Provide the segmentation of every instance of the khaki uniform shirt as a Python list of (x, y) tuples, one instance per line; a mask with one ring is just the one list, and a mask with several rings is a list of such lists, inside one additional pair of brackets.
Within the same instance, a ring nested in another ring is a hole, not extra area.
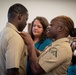
[(72, 52), (69, 41), (67, 38), (62, 38), (58, 40), (52, 43), (53, 44), (45, 48), (44, 52), (40, 55), (39, 59), (39, 63), (42, 68), (42, 69), (47, 73), (42, 75), (67, 75), (67, 69), (70, 64), (72, 56)]
[(0, 75), (6, 75), (6, 69), (15, 68), (19, 68), (19, 75), (26, 75), (26, 62), (27, 58), (26, 60), (27, 56), (27, 52), (26, 47), (23, 40), (19, 34), (18, 35), (18, 31), (15, 26), (10, 23), (6, 23), (8, 24), (6, 26), (0, 34)]

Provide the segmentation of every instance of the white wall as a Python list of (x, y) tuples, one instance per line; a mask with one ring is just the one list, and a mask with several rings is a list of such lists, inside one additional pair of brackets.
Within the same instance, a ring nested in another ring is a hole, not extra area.
[[(0, 31), (5, 27), (7, 20), (7, 15), (8, 9), (12, 4), (17, 3), (21, 3), (25, 6), (26, 6), (29, 12), (29, 17), (28, 22), (30, 22), (37, 16), (43, 16), (47, 18), (50, 23), (51, 19), (55, 17), (55, 16), (62, 15), (66, 15), (72, 18), (75, 24), (75, 28), (76, 26), (76, 0), (0, 0)], [(27, 31), (27, 27), (26, 26), (25, 31)]]

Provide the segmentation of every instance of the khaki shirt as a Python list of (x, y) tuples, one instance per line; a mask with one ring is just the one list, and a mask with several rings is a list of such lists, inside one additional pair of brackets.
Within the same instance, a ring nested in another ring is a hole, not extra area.
[(27, 58), (26, 60), (27, 56), (27, 52), (26, 47), (23, 40), (19, 34), (18, 35), (18, 31), (15, 26), (10, 23), (6, 23), (8, 24), (6, 26), (0, 34), (0, 75), (6, 75), (6, 69), (15, 68), (19, 68), (19, 75), (26, 75), (26, 62)]
[(42, 75), (67, 75), (67, 69), (70, 64), (72, 56), (72, 52), (69, 41), (67, 38), (62, 38), (58, 40), (52, 43), (53, 44), (45, 48), (44, 52), (40, 55), (39, 59), (39, 63), (42, 68), (42, 69), (47, 73)]

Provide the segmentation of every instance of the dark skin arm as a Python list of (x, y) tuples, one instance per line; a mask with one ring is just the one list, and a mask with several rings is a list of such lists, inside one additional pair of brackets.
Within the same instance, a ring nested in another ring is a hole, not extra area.
[(20, 34), (24, 40), (25, 44), (26, 44), (28, 49), (29, 57), (31, 68), (34, 74), (36, 75), (45, 73), (45, 72), (41, 67), (39, 64), (39, 60), (38, 57), (40, 54), (40, 52), (36, 51), (36, 49), (33, 43), (33, 41), (28, 33), (23, 32), (21, 33)]
[(6, 75), (19, 75), (18, 72), (18, 68), (10, 68), (12, 69), (7, 69), (6, 71)]
[(36, 49), (35, 49), (37, 56), (38, 58), (42, 52)]

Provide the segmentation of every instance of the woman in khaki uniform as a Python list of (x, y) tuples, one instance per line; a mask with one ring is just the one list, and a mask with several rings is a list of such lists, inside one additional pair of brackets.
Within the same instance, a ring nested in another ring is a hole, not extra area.
[(75, 32), (74, 29), (74, 24), (71, 18), (66, 16), (58, 16), (53, 19), (52, 20), (50, 23), (50, 25), (47, 29), (47, 33), (46, 33), (49, 38), (51, 39), (55, 39), (55, 41), (51, 44), (53, 45), (50, 45), (47, 47), (45, 49), (42, 53), (37, 51), (35, 47), (34, 46), (33, 42), (29, 35), (30, 34), (28, 34), (24, 32), (23, 32), (20, 34), (23, 38), (25, 43), (27, 46), (30, 60), (31, 64), (30, 63), (33, 73), (36, 75), (67, 75), (67, 69), (70, 64), (72, 56), (72, 51), (70, 45), (70, 43), (68, 37), (69, 35), (73, 37), (74, 37)]

